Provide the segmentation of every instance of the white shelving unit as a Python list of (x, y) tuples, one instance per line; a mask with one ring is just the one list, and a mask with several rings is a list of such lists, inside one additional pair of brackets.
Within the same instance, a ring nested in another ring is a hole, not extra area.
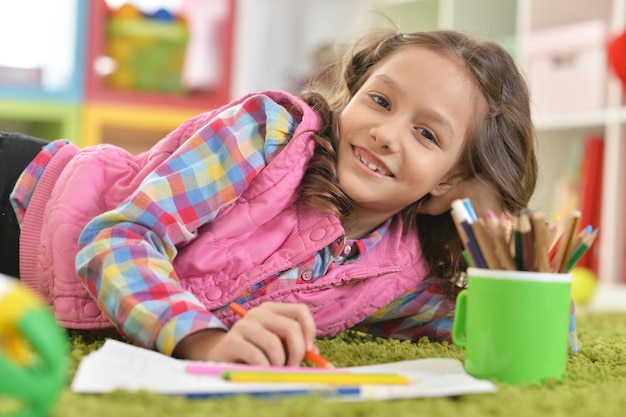
[[(253, 90), (268, 88), (285, 88), (285, 82), (320, 43), (341, 40), (367, 26), (385, 24), (384, 18), (368, 12), (374, 10), (383, 11), (403, 32), (440, 28), (452, 28), (501, 43), (515, 58), (528, 79), (528, 39), (539, 31), (595, 20), (604, 23), (608, 37), (622, 32), (626, 27), (626, 0), (356, 0), (326, 0), (314, 2), (307, 0), (238, 0), (237, 51), (233, 91), (235, 96)], [(626, 161), (626, 109), (621, 83), (606, 69), (601, 85), (603, 104), (586, 110), (545, 113), (533, 102), (533, 115), (538, 135), (539, 181), (531, 206), (551, 216), (556, 214), (556, 183), (572, 169), (573, 159), (586, 137), (593, 134), (604, 137), (603, 194), (599, 246), (601, 259), (599, 279), (606, 286), (623, 288), (623, 274), (625, 255), (624, 192), (626, 187), (621, 183), (626, 173), (621, 161)], [(258, 26), (258, 14), (271, 9), (274, 19), (284, 24)], [(571, 90), (590, 86), (584, 74)], [(259, 54), (263, 55), (263, 62), (272, 57), (274, 65), (259, 67)]]
[[(602, 284), (623, 293), (623, 277), (625, 254), (624, 229), (624, 197), (626, 186), (622, 183), (626, 173), (623, 166), (626, 159), (626, 111), (622, 86), (617, 78), (606, 68), (606, 79), (602, 83), (604, 102), (602, 106), (579, 111), (543, 112), (538, 103), (533, 103), (533, 112), (538, 138), (538, 155), (540, 167), (540, 178), (531, 206), (552, 215), (557, 214), (555, 196), (557, 182), (572, 168), (573, 158), (587, 136), (594, 134), (604, 137), (603, 190), (599, 245), (600, 254), (599, 279)], [(529, 41), (533, 35), (539, 32), (594, 20), (604, 23), (608, 40), (626, 29), (626, 0), (433, 0), (381, 0), (380, 4), (397, 23), (403, 31), (449, 28), (461, 30), (480, 37), (497, 41), (512, 53), (527, 78), (529, 69)], [(588, 86), (584, 75), (572, 89)], [(606, 51), (606, 44), (599, 44), (597, 49)], [(563, 48), (568, 48), (567, 42), (563, 42)]]
[[(625, 257), (624, 246), (624, 186), (622, 179), (625, 173), (622, 162), (626, 160), (625, 132), (626, 118), (622, 86), (618, 80), (607, 68), (606, 79), (604, 84), (605, 102), (604, 106), (594, 110), (547, 115), (538, 115), (536, 118), (540, 144), (552, 143), (558, 145), (557, 149), (566, 149), (571, 141), (582, 140), (586, 135), (597, 133), (604, 137), (604, 156), (602, 182), (603, 192), (599, 246), (601, 261), (599, 267), (599, 279), (603, 284), (610, 285), (622, 283)], [(602, 0), (591, 2), (583, 0), (561, 0), (548, 2), (537, 0), (518, 1), (518, 36), (521, 53), (525, 52), (523, 48), (524, 37), (538, 30), (597, 19), (605, 23), (607, 28), (607, 42), (612, 37), (622, 32), (626, 27), (626, 0)], [(548, 155), (541, 155), (541, 163), (545, 173), (556, 174), (548, 168), (555, 165), (564, 166), (568, 160), (558, 160), (559, 152), (552, 152)], [(556, 178), (548, 176), (537, 193), (549, 194)], [(586, 79), (581, 79), (579, 83), (584, 83)]]

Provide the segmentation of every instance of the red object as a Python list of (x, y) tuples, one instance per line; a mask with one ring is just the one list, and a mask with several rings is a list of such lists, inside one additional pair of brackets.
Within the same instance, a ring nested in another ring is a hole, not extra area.
[(609, 42), (608, 49), (608, 54), (609, 64), (613, 71), (620, 80), (622, 84), (622, 87), (626, 89), (626, 32), (623, 33), (614, 38)]
[[(589, 136), (585, 142), (580, 177), (581, 217), (580, 224), (583, 228), (590, 224), (594, 229), (600, 227), (601, 215), (602, 187), (603, 158), (604, 152), (604, 138), (597, 136)], [(578, 266), (591, 268), (598, 275), (599, 245), (593, 245), (589, 251), (578, 261)]]

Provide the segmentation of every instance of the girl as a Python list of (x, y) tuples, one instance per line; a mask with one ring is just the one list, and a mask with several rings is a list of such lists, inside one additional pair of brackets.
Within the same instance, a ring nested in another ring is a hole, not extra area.
[[(526, 207), (535, 185), (537, 170), (527, 88), (510, 56), (494, 43), (480, 43), (452, 30), (423, 33), (373, 33), (356, 42), (346, 59), (334, 93), (328, 101), (311, 90), (298, 98), (276, 90), (248, 95), (215, 111), (188, 120), (145, 153), (135, 156), (107, 144), (81, 150), (64, 140), (48, 144), (27, 167), (14, 188), (12, 200), (20, 227), (20, 277), (49, 301), (60, 323), (69, 328), (94, 329), (111, 327), (140, 344), (180, 358), (297, 366), (317, 336), (330, 336), (350, 328), (395, 338), (449, 340), (454, 304), (454, 285), (465, 269), (461, 245), (448, 211), (455, 198), (471, 197), (480, 212), (488, 208), (508, 213)], [(234, 300), (250, 310), (241, 320), (226, 307)]]

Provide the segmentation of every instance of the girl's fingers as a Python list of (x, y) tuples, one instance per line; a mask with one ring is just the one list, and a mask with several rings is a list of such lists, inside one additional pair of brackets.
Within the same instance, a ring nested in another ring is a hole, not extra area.
[(298, 323), (305, 342), (305, 349), (312, 349), (316, 334), (316, 326), (312, 315), (308, 307), (304, 304), (284, 303), (277, 303), (267, 302), (256, 308), (261, 309), (268, 309), (278, 315), (290, 318)]
[[(287, 353), (284, 346), (281, 337), (275, 332), (258, 322), (247, 319), (242, 319), (233, 326), (230, 332), (236, 332), (238, 336), (246, 345), (245, 357), (243, 351), (236, 354), (242, 357), (237, 358), (246, 363), (258, 365), (267, 365), (282, 366), (287, 362)], [(263, 356), (263, 361), (259, 358)]]
[[(298, 366), (304, 358), (305, 350), (312, 348), (315, 335), (315, 324), (307, 306), (302, 305), (271, 303), (265, 303), (259, 307), (251, 309), (245, 316), (235, 324), (229, 333), (237, 333), (241, 339), (254, 346), (263, 353), (271, 365), (279, 365)], [(249, 347), (245, 350), (247, 356), (239, 359), (249, 363), (253, 356), (256, 364), (260, 364), (257, 353), (252, 354)]]

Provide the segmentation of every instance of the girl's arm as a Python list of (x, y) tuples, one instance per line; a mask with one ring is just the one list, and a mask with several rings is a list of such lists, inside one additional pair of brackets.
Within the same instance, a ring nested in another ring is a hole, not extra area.
[(93, 219), (84, 229), (79, 239), (80, 250), (76, 262), (78, 275), (105, 314), (122, 333), (144, 346), (169, 354), (183, 337), (191, 333), (208, 328), (225, 328), (223, 324), (200, 303), (194, 295), (182, 289), (172, 263), (179, 246), (183, 246), (195, 239), (198, 228), (214, 219), (220, 211), (238, 198), (260, 172), (288, 141), (295, 128), (293, 118), (285, 109), (265, 96), (255, 96), (227, 109), (209, 121), (203, 128), (190, 138), (157, 169), (144, 180), (139, 188), (126, 203)]

